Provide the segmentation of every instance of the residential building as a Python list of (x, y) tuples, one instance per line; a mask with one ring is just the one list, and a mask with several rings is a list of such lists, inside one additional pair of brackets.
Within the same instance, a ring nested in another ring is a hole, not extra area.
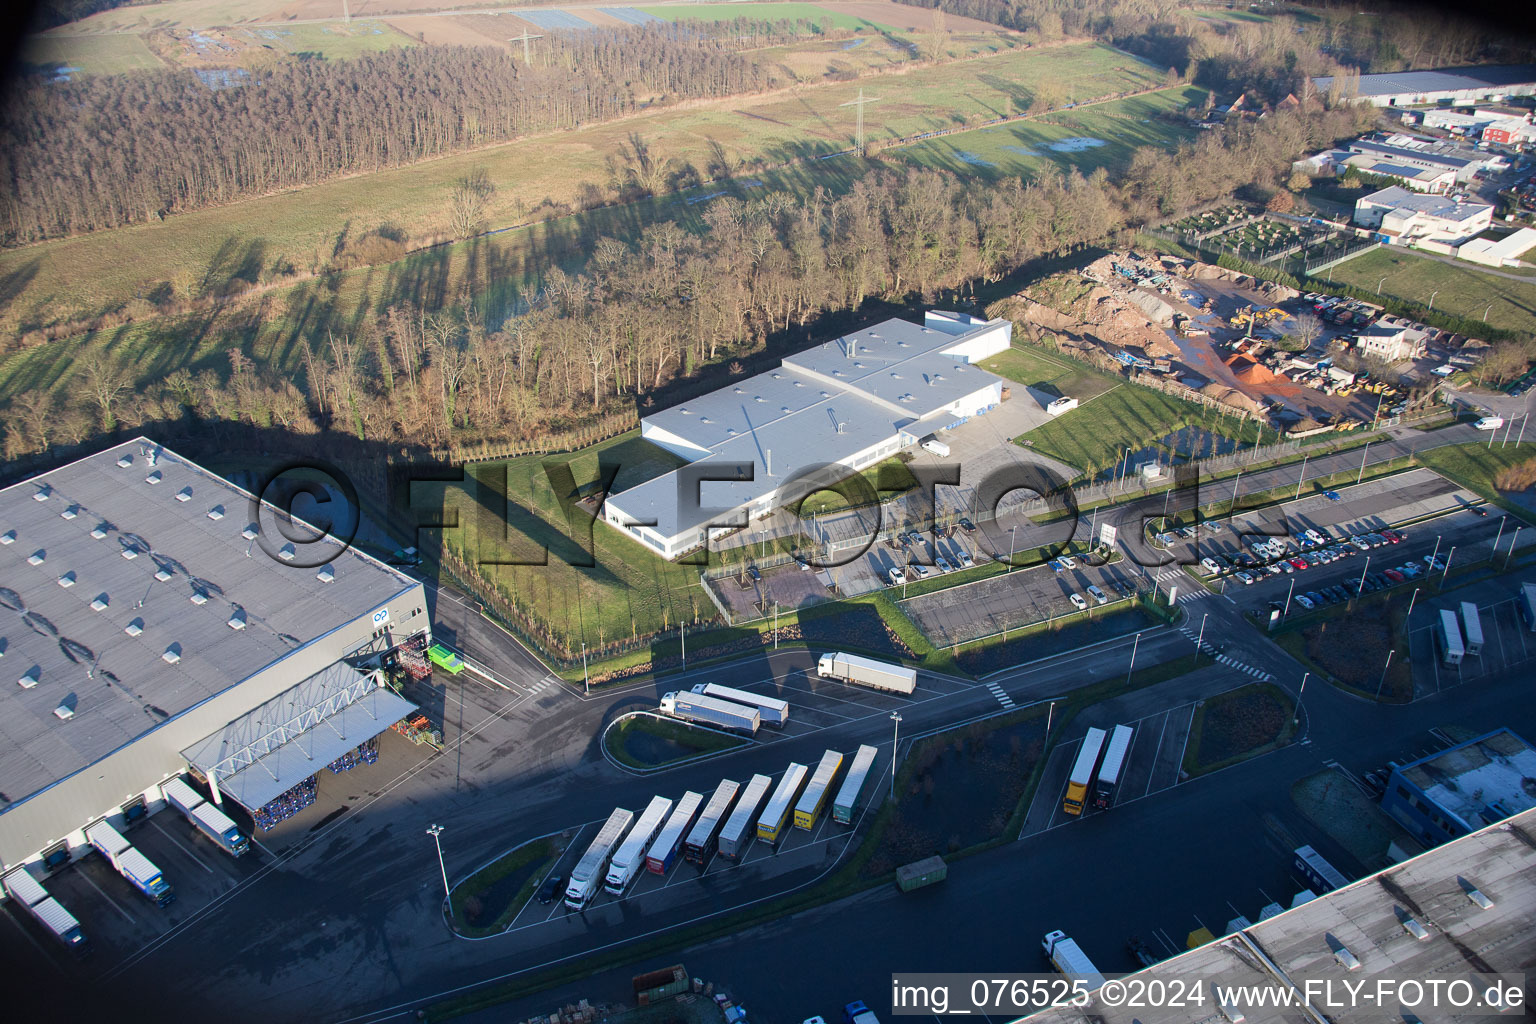
[[(1357, 83), (1348, 86), (1354, 100), (1380, 107), (1497, 102), (1509, 96), (1536, 95), (1536, 65), (1489, 66), (1423, 71), (1408, 71), (1360, 75)], [(1332, 75), (1313, 78), (1314, 89), (1319, 95), (1328, 96), (1333, 84)]]
[(1356, 336), (1356, 347), (1362, 355), (1378, 358), (1393, 363), (1422, 356), (1426, 348), (1426, 341), (1421, 333), (1409, 332), (1403, 328), (1383, 326), (1379, 324), (1365, 329)]
[(920, 442), (924, 437), (991, 410), (1011, 395), (1003, 380), (973, 364), (1010, 348), (1012, 323), (1002, 320), (987, 321), (961, 314), (929, 311), (922, 326), (893, 319), (786, 358), (779, 367), (642, 419), (642, 437), (686, 460), (688, 464), (606, 498), (602, 519), (669, 560), (706, 544), (711, 533), (735, 529)]
[(1354, 219), (1357, 224), (1377, 230), (1385, 242), (1403, 244), (1419, 242), (1457, 243), (1487, 229), (1492, 224), (1493, 206), (1485, 204), (1458, 202), (1442, 196), (1420, 195), (1398, 186), (1391, 186), (1357, 200)]
[(1435, 754), (1395, 767), (1388, 777), (1381, 807), (1416, 836), (1431, 845), (1447, 842), (1536, 807), (1536, 749), (1507, 728), (1482, 735)]

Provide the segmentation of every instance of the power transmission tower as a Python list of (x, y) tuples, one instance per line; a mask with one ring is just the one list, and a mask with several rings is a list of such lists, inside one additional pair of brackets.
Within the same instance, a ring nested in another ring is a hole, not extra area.
[(514, 42), (521, 41), (523, 45), (524, 60), (524, 64), (529, 64), (531, 61), (529, 43), (531, 39), (542, 38), (542, 34), (530, 34), (526, 29), (520, 36), (508, 38), (508, 42)]
[(865, 155), (864, 104), (878, 102), (879, 98), (874, 97), (866, 98), (861, 86), (857, 99), (840, 104), (841, 107), (856, 106), (856, 150), (860, 156)]

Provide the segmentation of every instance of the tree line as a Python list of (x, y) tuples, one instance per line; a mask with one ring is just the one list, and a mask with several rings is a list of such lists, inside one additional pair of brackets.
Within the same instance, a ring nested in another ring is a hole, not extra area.
[(934, 170), (879, 166), (857, 179), (846, 193), (727, 195), (713, 200), (702, 215), (708, 229), (696, 235), (676, 220), (651, 224), (634, 243), (603, 237), (590, 248), (583, 273), (549, 270), (532, 309), (496, 324), (470, 299), (435, 310), (396, 304), (344, 334), (328, 330), (303, 342), (302, 371), (291, 379), (232, 349), (227, 372), (180, 370), (139, 390), (125, 368), (100, 355), (63, 390), (20, 395), (4, 413), (5, 449), (13, 455), (73, 443), (105, 430), (188, 416), (278, 426), (301, 434), (330, 429), (374, 441), (433, 448), (550, 435), (615, 411), (654, 408), (657, 392), (712, 365), (735, 375), (775, 337), (805, 337), (827, 316), (855, 312), (868, 303), (930, 302), (996, 282), (1031, 261), (1115, 239), (1142, 223), (1177, 216), (1248, 186), (1270, 190), (1288, 177), (1294, 157), (1357, 132), (1369, 112), (1348, 107), (1283, 113), (1202, 136), (1173, 154), (1155, 146), (1138, 151), (1118, 183), (1100, 169), (1087, 176), (1049, 171), (1037, 180), (982, 181)]
[(338, 62), (306, 60), (253, 69), (237, 88), (211, 89), (189, 70), (166, 70), (22, 84), (0, 111), (0, 243), (13, 244), (134, 223), (347, 174), (375, 171), (516, 137), (620, 117), (647, 106), (758, 91), (770, 84), (770, 72), (726, 44), (683, 26), (662, 24), (547, 35), (530, 64), (500, 48), (442, 46), (399, 48)]

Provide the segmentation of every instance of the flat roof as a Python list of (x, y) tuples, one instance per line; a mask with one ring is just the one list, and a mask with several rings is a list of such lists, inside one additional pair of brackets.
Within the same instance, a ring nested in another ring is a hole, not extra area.
[[(1360, 75), (1356, 96), (1370, 97), (1472, 90), (1536, 84), (1536, 65), (1501, 65), (1419, 71), (1406, 71)], [(1326, 92), (1331, 86), (1333, 76), (1314, 77), (1314, 83), (1319, 91)]]
[(1393, 210), (1406, 210), (1458, 223), (1470, 220), (1492, 210), (1491, 205), (1474, 203), (1461, 203), (1447, 197), (1413, 192), (1400, 186), (1391, 186), (1361, 198), (1356, 202), (1374, 207), (1384, 207)]
[(1467, 742), (1399, 768), (1399, 773), (1441, 808), (1456, 816), (1470, 829), (1477, 829), (1516, 813), (1536, 807), (1536, 750), (1507, 728)]
[[(335, 548), (331, 582), (322, 582), (314, 565), (306, 568), (269, 557), (257, 540), (244, 536), (257, 516), (251, 493), (142, 437), (0, 490), (0, 557), (0, 666), (0, 788), (15, 803), (103, 757), (323, 635), (381, 606), (417, 584), (377, 560), (327, 537), (319, 543)], [(301, 548), (306, 562), (319, 562), (314, 545)], [(66, 721), (54, 713), (62, 705), (73, 713)], [(28, 688), (17, 684), (23, 675), (37, 682)], [(268, 530), (277, 511), (267, 505)]]
[(1364, 154), (1375, 154), (1385, 157), (1388, 161), (1397, 160), (1419, 160), (1449, 169), (1459, 169), (1472, 164), (1473, 160), (1430, 148), (1422, 148), (1364, 139), (1360, 139), (1349, 143), (1349, 148), (1353, 151)]
[[(1205, 980), (1205, 999), (1212, 999), (1215, 985), (1258, 985), (1272, 993), (1309, 982), (1332, 981), (1335, 988), (1381, 975), (1396, 979), (1466, 978), (1471, 972), (1524, 972), (1536, 956), (1536, 814), (1529, 811), (1514, 819), (1461, 838), (1137, 973), (1141, 979)], [(1249, 1024), (1331, 1020), (1336, 1024), (1380, 1022), (1390, 1009), (1369, 998), (1327, 1005), (1325, 1017), (1289, 1005), (1236, 1005)], [(1107, 1024), (1184, 1024), (1193, 1018), (1191, 1008), (1172, 999), (1157, 1007), (1142, 1005), (1106, 1007), (1096, 1000), (1091, 1011)], [(1080, 1024), (1084, 1010), (1062, 1007), (1035, 1014), (1029, 1021)], [(1352, 972), (1334, 958), (1339, 946), (1348, 951), (1361, 965)], [(1205, 1002), (1197, 1014), (1208, 1021), (1225, 1019), (1212, 1002)], [(1411, 917), (1427, 931), (1422, 942), (1406, 930), (1403, 917)], [(1492, 902), (1486, 910), (1471, 902), (1467, 888), (1474, 887)]]

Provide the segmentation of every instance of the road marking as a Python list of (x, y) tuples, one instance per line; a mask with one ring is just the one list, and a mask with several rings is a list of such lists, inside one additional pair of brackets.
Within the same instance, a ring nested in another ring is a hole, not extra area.
[(1167, 720), (1171, 714), (1171, 710), (1163, 712), (1163, 722), (1156, 748), (1154, 749), (1153, 762), (1149, 773), (1147, 785), (1142, 796), (1147, 796), (1151, 791), (1152, 780), (1155, 776), (1158, 755), (1161, 749), (1161, 745), (1166, 732)]
[(202, 868), (210, 874), (217, 875), (218, 873), (199, 858), (193, 852), (172, 836), (156, 822), (152, 818), (148, 821), (158, 831)]
[(39, 953), (52, 969), (61, 976), (65, 976), (65, 972), (53, 959), (47, 950), (37, 942), (28, 929), (18, 921), (13, 919), (8, 915), (0, 915), (10, 922)]
[(84, 880), (115, 908), (131, 923), (136, 923), (136, 919), (130, 914), (98, 885), (91, 879), (87, 873), (83, 871), (78, 872), (80, 877)]

